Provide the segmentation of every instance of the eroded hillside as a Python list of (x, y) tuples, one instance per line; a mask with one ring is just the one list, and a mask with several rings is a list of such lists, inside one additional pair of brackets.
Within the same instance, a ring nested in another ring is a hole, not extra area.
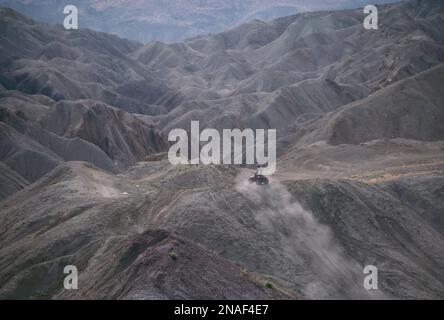
[[(169, 298), (285, 299), (350, 298), (444, 298), (444, 222), (443, 218), (444, 180), (444, 99), (442, 89), (444, 53), (444, 5), (442, 1), (412, 1), (380, 7), (381, 28), (370, 32), (362, 28), (362, 10), (305, 13), (268, 22), (254, 21), (230, 30), (169, 45), (158, 42), (140, 44), (91, 30), (65, 31), (59, 27), (38, 23), (7, 8), (0, 9), (0, 85), (0, 298), (164, 299)], [(277, 171), (266, 188), (248, 184), (248, 167), (215, 165), (172, 166), (166, 158), (166, 136), (171, 128), (188, 128), (191, 120), (199, 120), (202, 127), (225, 128), (277, 128), (279, 137)], [(63, 290), (63, 267), (71, 263), (79, 268), (79, 290), (70, 292)], [(362, 287), (364, 265), (378, 266), (380, 291), (369, 292)]]

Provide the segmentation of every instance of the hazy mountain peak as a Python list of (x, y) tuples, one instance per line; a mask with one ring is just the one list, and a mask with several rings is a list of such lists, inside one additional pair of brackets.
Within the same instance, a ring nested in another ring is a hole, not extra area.
[[(433, 0), (412, 1), (380, 7), (381, 28), (367, 32), (362, 26), (362, 9), (297, 14), (262, 23), (254, 19), (216, 34), (202, 35), (176, 44), (153, 42), (144, 45), (92, 30), (65, 31), (62, 27), (35, 22), (7, 9), (0, 17), (0, 298), (181, 299), (262, 299), (293, 298), (302, 299), (417, 298), (436, 299), (444, 298), (444, 218), (444, 110), (442, 85), (444, 70), (444, 11), (441, 2)], [(266, 187), (248, 183), (253, 170), (247, 167), (224, 165), (172, 165), (167, 159), (165, 138), (171, 129), (186, 128), (199, 119), (201, 128), (277, 128), (278, 168)], [(379, 290), (370, 292), (362, 286), (363, 266), (372, 264), (380, 269)], [(145, 6), (147, 1), (95, 3), (94, 18), (99, 10), (104, 21), (116, 15), (111, 6)], [(80, 273), (79, 289), (69, 291), (62, 288), (65, 265), (75, 265)], [(179, 2), (197, 6), (220, 5), (224, 8), (230, 1)], [(236, 2), (239, 11), (254, 1)], [(189, 12), (185, 11), (180, 23), (186, 23)]]
[[(246, 0), (242, 1), (232, 0), (180, 0), (176, 1), (158, 0), (138, 0), (134, 1), (120, 0), (107, 1), (103, 0), (74, 0), (69, 3), (78, 6), (80, 13), (80, 27), (112, 33), (124, 38), (140, 41), (144, 43), (155, 40), (166, 42), (175, 42), (199, 35), (220, 32), (235, 26), (255, 19), (268, 20), (300, 12), (322, 10), (353, 8), (366, 5), (366, 1), (346, 0), (325, 0), (321, 1), (303, 0)], [(48, 0), (39, 1), (35, 0), (0, 0), (0, 4), (13, 8), (38, 20), (61, 25), (64, 17), (62, 13), (65, 3)], [(372, 3), (382, 3), (395, 2), (395, 0), (377, 0)]]

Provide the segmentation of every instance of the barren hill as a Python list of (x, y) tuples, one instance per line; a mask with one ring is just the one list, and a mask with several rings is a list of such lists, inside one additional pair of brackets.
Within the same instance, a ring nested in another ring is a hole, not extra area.
[[(444, 2), (432, 0), (414, 0), (380, 7), (380, 29), (371, 32), (362, 28), (363, 10), (353, 10), (303, 13), (267, 22), (255, 20), (226, 31), (173, 44), (154, 42), (144, 45), (92, 30), (65, 31), (59, 26), (38, 23), (10, 9), (0, 8), (0, 298), (174, 299), (179, 298), (275, 299), (388, 298), (395, 299), (444, 298), (444, 224), (443, 220), (444, 178), (443, 78), (444, 66)], [(251, 169), (235, 166), (172, 166), (164, 155), (168, 146), (164, 139), (171, 128), (188, 128), (191, 120), (201, 120), (201, 128), (277, 128), (279, 140), (277, 171), (266, 188), (247, 183)], [(79, 290), (70, 293), (63, 289), (63, 266), (72, 264), (79, 268)], [(379, 291), (363, 289), (363, 266), (371, 264), (379, 268)]]

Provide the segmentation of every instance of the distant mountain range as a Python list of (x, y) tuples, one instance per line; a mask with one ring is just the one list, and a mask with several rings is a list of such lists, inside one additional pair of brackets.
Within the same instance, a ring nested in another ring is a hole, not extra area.
[[(356, 8), (368, 4), (363, 0), (324, 0), (320, 1), (304, 0), (181, 0), (174, 1), (164, 0), (112, 0), (108, 1), (98, 0), (75, 0), (71, 1), (39, 0), (0, 0), (0, 4), (17, 10), (37, 20), (55, 24), (63, 24), (63, 9), (65, 5), (70, 4), (77, 5), (80, 12), (80, 27), (106, 32), (144, 43), (155, 40), (166, 42), (177, 42), (198, 35), (220, 32), (244, 22), (250, 21), (254, 19), (269, 20), (299, 12), (334, 9)], [(395, 2), (397, 0), (375, 0), (372, 4)]]
[[(67, 31), (62, 27), (39, 22), (8, 8), (0, 7), (0, 299), (63, 299), (320, 299), (343, 298), (444, 299), (444, 90), (444, 2), (440, 0), (413, 0), (380, 7), (380, 29), (364, 30), (362, 9), (303, 13), (279, 18), (268, 22), (255, 20), (216, 34), (200, 36), (176, 44), (153, 42), (145, 44), (86, 29)], [(192, 120), (199, 120), (202, 128), (275, 128), (278, 134), (277, 170), (267, 188), (248, 184), (251, 168), (231, 165), (171, 165), (166, 158), (168, 132), (174, 128), (188, 129)], [(368, 291), (363, 288), (363, 266), (372, 264), (379, 268), (379, 291)], [(63, 267), (69, 264), (79, 267), (79, 290), (63, 290)]]

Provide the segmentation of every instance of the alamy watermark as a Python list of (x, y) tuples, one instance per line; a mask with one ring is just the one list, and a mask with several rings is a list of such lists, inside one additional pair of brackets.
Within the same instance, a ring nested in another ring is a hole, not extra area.
[(363, 273), (367, 275), (368, 276), (365, 276), (363, 285), (366, 290), (378, 290), (378, 269), (376, 266), (372, 265), (366, 265), (364, 268)]
[(364, 9), (364, 13), (369, 15), (365, 17), (363, 24), (365, 29), (368, 30), (377, 30), (378, 28), (378, 18), (379, 18), (378, 14), (378, 10), (376, 6), (374, 5), (366, 5)]
[(76, 6), (72, 5), (66, 5), (64, 8), (63, 13), (68, 16), (66, 16), (63, 22), (63, 25), (66, 30), (70, 30), (72, 29), (77, 30), (78, 28), (78, 10)]
[(66, 290), (74, 290), (78, 289), (78, 271), (76, 266), (72, 265), (66, 265), (64, 269), (63, 273), (68, 275), (64, 278), (63, 285)]
[(168, 136), (168, 140), (175, 143), (170, 148), (168, 154), (169, 161), (173, 164), (236, 164), (256, 164), (264, 167), (262, 171), (264, 175), (270, 175), (274, 173), (276, 169), (276, 129), (258, 129), (254, 130), (249, 128), (243, 130), (237, 129), (223, 129), (222, 134), (216, 129), (207, 128), (200, 132), (199, 125), (199, 121), (191, 121), (190, 137), (185, 129), (175, 129), (171, 130)]

